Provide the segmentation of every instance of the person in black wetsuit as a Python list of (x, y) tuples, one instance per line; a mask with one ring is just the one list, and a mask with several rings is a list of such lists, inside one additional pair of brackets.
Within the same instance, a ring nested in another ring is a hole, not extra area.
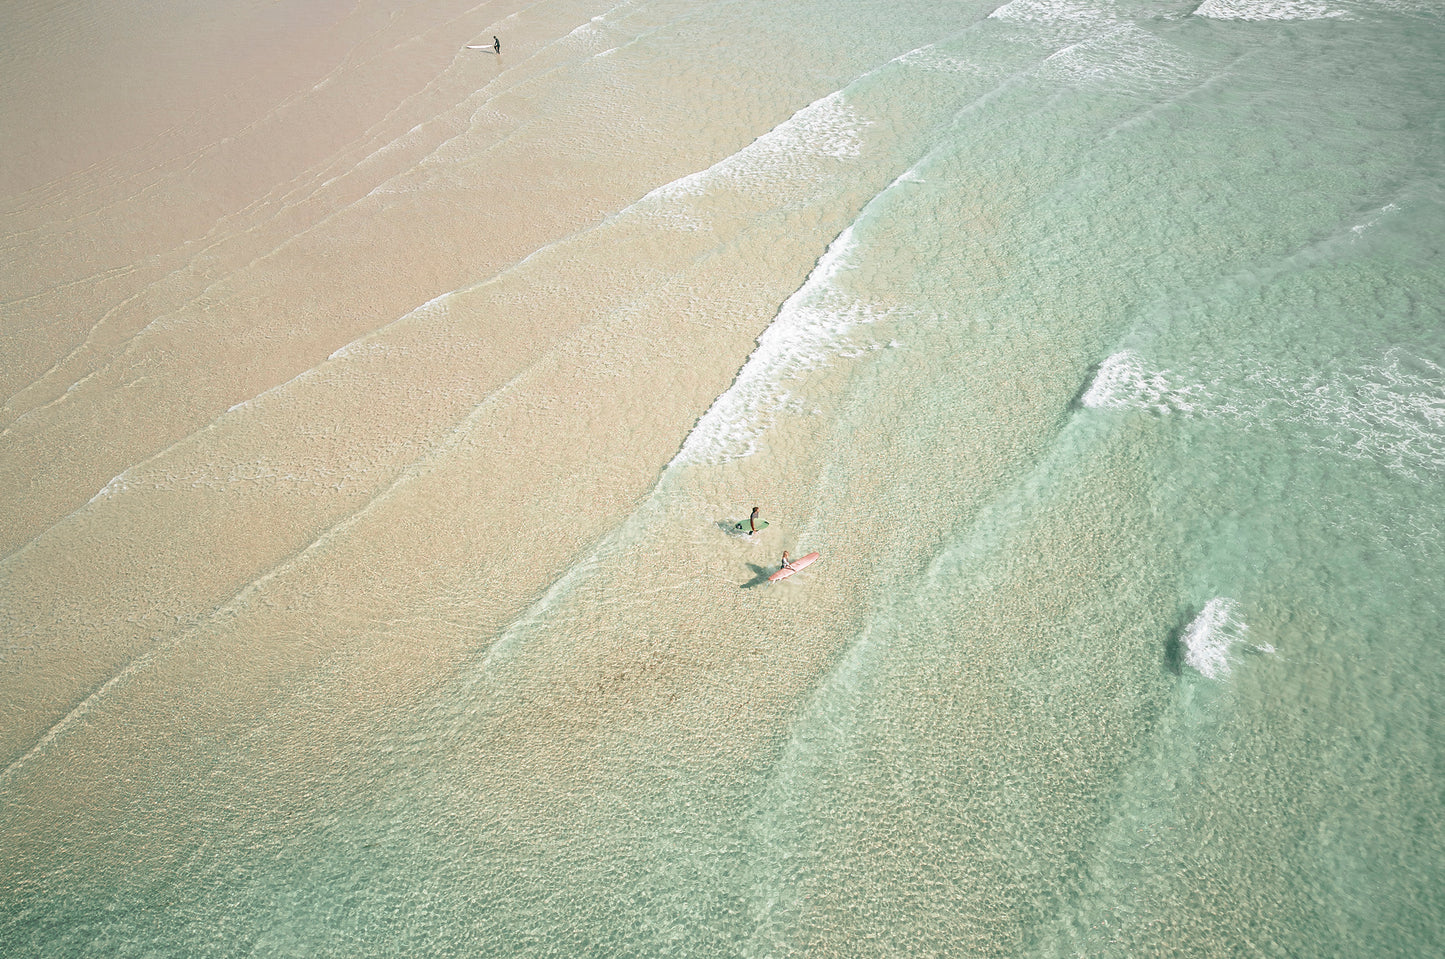
[(499, 38), (494, 35), (494, 50), (497, 55), (500, 55), (501, 47)]

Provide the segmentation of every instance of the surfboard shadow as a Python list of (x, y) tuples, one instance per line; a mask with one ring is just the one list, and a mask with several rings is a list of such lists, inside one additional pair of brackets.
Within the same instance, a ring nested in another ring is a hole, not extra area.
[(756, 574), (753, 579), (745, 583), (740, 585), (740, 589), (748, 589), (767, 584), (768, 578), (776, 569), (776, 567), (766, 567), (751, 563), (747, 563), (748, 567)]

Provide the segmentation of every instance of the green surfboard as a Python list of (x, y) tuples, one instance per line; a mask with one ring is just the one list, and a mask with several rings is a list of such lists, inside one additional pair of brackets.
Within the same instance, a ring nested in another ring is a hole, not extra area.
[[(749, 532), (749, 521), (745, 520), (736, 524), (734, 528), (736, 531)], [(761, 530), (768, 526), (768, 522), (764, 520), (758, 520), (756, 524), (756, 530)]]

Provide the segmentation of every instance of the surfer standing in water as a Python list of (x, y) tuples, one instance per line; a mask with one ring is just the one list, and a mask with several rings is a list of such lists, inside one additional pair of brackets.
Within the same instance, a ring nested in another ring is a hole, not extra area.
[(750, 531), (749, 532), (751, 536), (757, 532), (757, 521), (759, 517), (760, 509), (758, 506), (753, 507), (749, 522)]
[(497, 55), (500, 55), (501, 47), (500, 41), (498, 37), (494, 35), (494, 50)]

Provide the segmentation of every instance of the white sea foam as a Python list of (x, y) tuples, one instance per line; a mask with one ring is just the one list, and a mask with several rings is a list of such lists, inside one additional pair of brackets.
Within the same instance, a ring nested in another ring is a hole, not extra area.
[(982, 75), (982, 66), (976, 61), (966, 57), (944, 53), (935, 46), (931, 45), (908, 52), (897, 58), (898, 62), (905, 65), (939, 73), (977, 75)]
[(1232, 655), (1236, 649), (1243, 648), (1262, 653), (1274, 653), (1274, 647), (1268, 644), (1254, 644), (1246, 642), (1249, 627), (1236, 616), (1238, 605), (1235, 600), (1225, 597), (1217, 597), (1210, 600), (1186, 628), (1181, 640), (1185, 663), (1205, 677), (1211, 679), (1222, 679), (1229, 675), (1233, 661)]
[(397, 348), (384, 339), (394, 328), (409, 322), (417, 323), (441, 320), (448, 316), (450, 309), (449, 302), (460, 290), (451, 290), (438, 295), (378, 328), (368, 332), (337, 349), (328, 356), (326, 363), (331, 364), (341, 361), (392, 353)]
[(129, 470), (114, 477), (90, 499), (90, 503), (109, 498), (123, 493), (130, 489), (130, 482), (127, 477)]
[(1438, 0), (1372, 0), (1370, 6), (1398, 13), (1413, 14), (1434, 17), (1438, 17), (1445, 11)]
[(1045, 69), (1073, 83), (1106, 84), (1113, 90), (1142, 84), (1151, 89), (1161, 83), (1183, 82), (1193, 75), (1188, 58), (1178, 47), (1131, 23), (1121, 22), (1110, 26), (1095, 37), (1075, 43), (1049, 56), (1045, 62)]
[(579, 51), (584, 53), (599, 54), (609, 48), (612, 39), (607, 29), (606, 14), (592, 17), (589, 21), (580, 24), (558, 42), (559, 48), (572, 51)]
[(1111, 0), (1014, 0), (991, 13), (989, 18), (1027, 26), (1026, 36), (1049, 45), (1065, 44), (1046, 56), (1041, 70), (1067, 83), (1104, 84), (1114, 91), (1141, 84), (1152, 91), (1160, 82), (1177, 83), (1190, 79), (1196, 72), (1190, 58), (1178, 47), (1118, 14)]
[(1352, 240), (1358, 239), (1369, 230), (1373, 229), (1376, 225), (1387, 217), (1399, 211), (1399, 206), (1393, 202), (1386, 204), (1379, 210), (1362, 222), (1351, 227), (1350, 232)]
[(1274, 395), (1257, 410), (1240, 410), (1241, 414), (1262, 420), (1280, 420), (1314, 427), (1316, 448), (1376, 462), (1391, 469), (1420, 476), (1445, 472), (1445, 368), (1398, 348), (1388, 351), (1380, 363), (1331, 373), (1318, 382), (1302, 383), (1287, 380), (1268, 368), (1257, 369), (1248, 378), (1251, 384), (1268, 388)]
[(1195, 11), (1196, 15), (1215, 19), (1260, 21), (1277, 20), (1306, 20), (1330, 18), (1344, 16), (1344, 11), (1333, 8), (1322, 0), (1205, 0)]
[(1378, 363), (1329, 372), (1305, 382), (1258, 363), (1240, 361), (1203, 382), (1187, 383), (1170, 370), (1148, 371), (1137, 354), (1126, 349), (1107, 358), (1081, 400), (1085, 407), (1110, 410), (1134, 409), (1231, 419), (1246, 428), (1309, 427), (1300, 434), (1311, 449), (1375, 463), (1420, 478), (1445, 472), (1445, 368), (1397, 347), (1387, 352)]
[(1054, 24), (1059, 23), (1090, 24), (1109, 23), (1116, 19), (1110, 11), (1112, 3), (1095, 0), (1013, 0), (992, 11), (989, 18), (1017, 22)]
[(768, 195), (779, 208), (790, 208), (811, 197), (817, 183), (824, 182), (837, 173), (836, 163), (858, 157), (862, 147), (861, 130), (873, 122), (860, 117), (844, 100), (842, 92), (836, 92), (805, 107), (748, 146), (708, 168), (656, 188), (636, 204), (640, 211), (675, 223), (682, 228), (696, 228), (702, 221), (688, 201), (725, 185), (751, 195)]
[(1170, 383), (1170, 371), (1146, 372), (1138, 355), (1128, 349), (1111, 356), (1101, 364), (1089, 388), (1081, 398), (1085, 407), (1104, 409), (1146, 409), (1159, 413), (1194, 412), (1196, 400), (1203, 394), (1204, 387), (1199, 385), (1179, 386)]
[(846, 345), (846, 333), (860, 325), (874, 322), (889, 315), (889, 311), (840, 293), (831, 281), (848, 266), (848, 256), (855, 245), (851, 226), (832, 244), (807, 281), (783, 305), (774, 321), (759, 338), (757, 347), (744, 366), (733, 385), (714, 402), (689, 435), (677, 459), (683, 463), (721, 463), (751, 455), (757, 449), (757, 440), (794, 401), (788, 384), (823, 365)]

